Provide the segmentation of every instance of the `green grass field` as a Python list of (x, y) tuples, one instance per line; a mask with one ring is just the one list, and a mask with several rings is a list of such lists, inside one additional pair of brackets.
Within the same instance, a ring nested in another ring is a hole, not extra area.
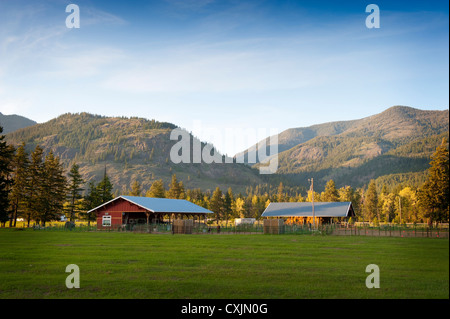
[[(344, 298), (449, 298), (449, 241), (444, 239), (420, 238), (390, 238), (350, 236), (270, 235), (165, 235), (130, 233), (74, 232), (54, 232), (26, 230), (0, 229), (0, 298), (152, 298), (173, 299), (196, 298), (200, 299), (237, 298), (263, 299)], [(80, 270), (80, 288), (68, 289), (64, 283), (68, 275), (65, 271), (67, 264), (77, 264)], [(368, 264), (377, 264), (380, 270), (380, 288), (367, 289), (365, 283), (368, 274), (365, 270)]]

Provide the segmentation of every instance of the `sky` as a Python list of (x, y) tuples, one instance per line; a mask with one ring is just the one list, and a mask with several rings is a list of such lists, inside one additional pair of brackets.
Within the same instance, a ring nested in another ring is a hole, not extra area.
[[(135, 116), (169, 122), (186, 129), (203, 140), (212, 143), (223, 153), (232, 155), (255, 143), (263, 137), (294, 127), (303, 127), (327, 122), (357, 119), (379, 113), (394, 105), (404, 105), (427, 110), (449, 109), (449, 9), (447, 1), (321, 1), (167, 0), (153, 1), (47, 0), (42, 1), (0, 0), (0, 111), (4, 114), (18, 114), (42, 123), (65, 113), (86, 112), (108, 116)], [(69, 3), (79, 6), (80, 28), (67, 28), (66, 19), (73, 11), (65, 12)], [(365, 21), (373, 12), (365, 12), (368, 4), (376, 4), (379, 9), (379, 28), (368, 28)], [(227, 133), (240, 142), (230, 142)]]

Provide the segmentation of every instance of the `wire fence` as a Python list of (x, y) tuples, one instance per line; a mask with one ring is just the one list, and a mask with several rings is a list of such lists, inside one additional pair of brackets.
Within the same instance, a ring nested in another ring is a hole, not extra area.
[(449, 230), (448, 226), (430, 227), (418, 225), (420, 226), (412, 225), (414, 226), (398, 225), (382, 225), (374, 227), (366, 226), (368, 227), (349, 226), (351, 225), (343, 227), (337, 227), (333, 230), (332, 235), (367, 236), (390, 237), (415, 237), (438, 238), (444, 238), (449, 239)]
[[(371, 226), (363, 224), (358, 225), (340, 224), (322, 224), (314, 227), (310, 224), (283, 224), (275, 229), (268, 229), (261, 223), (219, 226), (215, 226), (202, 223), (194, 222), (192, 227), (188, 230), (190, 234), (279, 234), (316, 235), (351, 236), (401, 237), (438, 238), (449, 239), (449, 224), (437, 225), (434, 228), (424, 224), (418, 225), (405, 225), (390, 224), (375, 226)], [(103, 232), (132, 232), (162, 234), (174, 234), (174, 229), (173, 222), (163, 222), (165, 223), (147, 224), (131, 224), (106, 227), (100, 229), (95, 225), (87, 225), (83, 224), (71, 225), (65, 225), (57, 224), (44, 227), (37, 225), (29, 228), (39, 231)]]

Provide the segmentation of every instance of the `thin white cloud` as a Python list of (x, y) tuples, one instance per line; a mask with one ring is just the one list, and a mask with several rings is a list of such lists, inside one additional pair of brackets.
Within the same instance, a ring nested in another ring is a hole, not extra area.
[(100, 10), (96, 8), (87, 6), (87, 7), (80, 6), (80, 11), (83, 13), (80, 16), (81, 26), (98, 25), (98, 24), (107, 25), (113, 24), (114, 25), (123, 25), (127, 23), (122, 17), (113, 14), (106, 11)]
[(226, 52), (218, 54), (186, 56), (182, 55), (173, 59), (166, 59), (162, 58), (155, 62), (147, 64), (143, 62), (131, 68), (122, 68), (102, 83), (105, 88), (130, 92), (152, 93), (171, 92), (222, 92), (242, 90), (264, 90), (276, 87), (285, 89), (305, 84), (303, 81), (299, 82), (298, 77), (291, 74), (284, 62), (271, 60), (257, 53), (239, 53)]
[(50, 78), (73, 79), (86, 77), (90, 77), (98, 75), (105, 75), (108, 69), (120, 63), (124, 56), (120, 50), (108, 47), (97, 47), (89, 49), (85, 49), (80, 52), (76, 51), (69, 54), (58, 56), (54, 56), (48, 64), (49, 68), (41, 73)]

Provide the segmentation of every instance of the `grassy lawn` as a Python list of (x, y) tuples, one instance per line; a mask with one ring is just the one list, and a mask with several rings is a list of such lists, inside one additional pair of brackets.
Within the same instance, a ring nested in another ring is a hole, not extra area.
[[(295, 299), (318, 298), (449, 298), (449, 241), (444, 239), (420, 238), (388, 238), (356, 236), (264, 235), (164, 235), (129, 233), (19, 231), (11, 229), (0, 229), (0, 298), (160, 298), (164, 299), (205, 298)], [(368, 264), (377, 264), (380, 270), (380, 289), (368, 289), (364, 283), (368, 274), (365, 270)], [(80, 270), (80, 289), (68, 289), (65, 285), (66, 278), (69, 274), (64, 271), (68, 264), (77, 264)]]

